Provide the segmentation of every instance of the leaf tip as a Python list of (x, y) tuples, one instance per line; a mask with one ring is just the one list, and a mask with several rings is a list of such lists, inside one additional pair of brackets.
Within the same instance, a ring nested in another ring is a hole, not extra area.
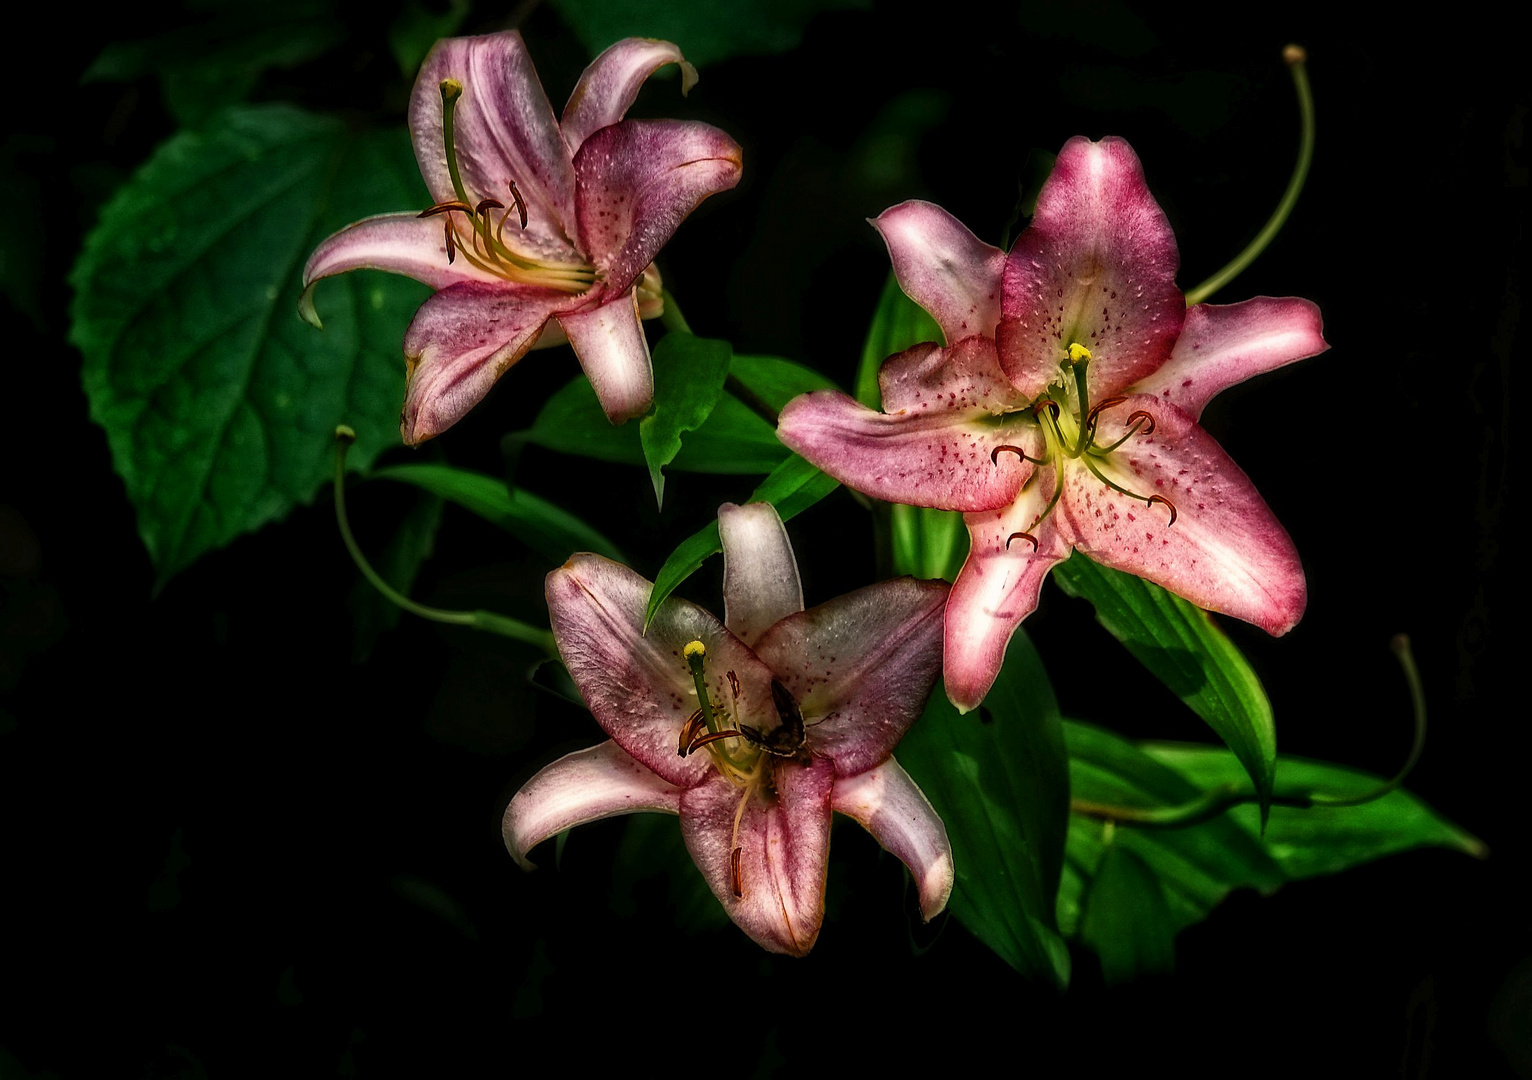
[(313, 301), (313, 294), (316, 282), (309, 284), (304, 290), (299, 299), (297, 306), (297, 313), (302, 320), (318, 330), (323, 330), (323, 325)]

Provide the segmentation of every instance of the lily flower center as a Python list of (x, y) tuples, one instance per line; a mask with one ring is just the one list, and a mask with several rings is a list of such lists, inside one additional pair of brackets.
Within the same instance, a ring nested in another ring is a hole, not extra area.
[[(1063, 474), (1061, 466), (1067, 461), (1076, 461), (1110, 489), (1148, 505), (1163, 504), (1170, 510), (1169, 524), (1174, 524), (1178, 513), (1174, 504), (1162, 495), (1141, 495), (1108, 478), (1100, 464), (1136, 435), (1150, 435), (1156, 426), (1153, 415), (1138, 409), (1129, 415), (1125, 432), (1108, 445), (1097, 443), (1098, 426), (1103, 413), (1124, 403), (1128, 398), (1121, 396), (1109, 397), (1093, 404), (1090, 400), (1086, 373), (1093, 356), (1085, 346), (1073, 341), (1059, 365), (1065, 381), (1057, 397), (1064, 400), (1064, 407), (1052, 397), (1039, 398), (1031, 407), (1046, 443), (1042, 458), (1032, 458), (1019, 447), (1007, 445), (998, 447), (991, 454), (992, 462), (997, 462), (999, 452), (1009, 451), (1037, 465), (1056, 465), (1053, 493), (1047, 505), (1026, 531), (1011, 534), (1006, 541), (1007, 548), (1015, 539), (1026, 539), (1036, 551), (1039, 543), (1032, 531), (1052, 514), (1063, 493)], [(1074, 394), (1067, 380), (1072, 376)], [(1038, 475), (1034, 472), (1027, 483)]]
[(466, 260), (479, 269), (509, 281), (577, 294), (588, 291), (598, 279), (594, 267), (584, 262), (541, 259), (519, 251), (505, 241), (505, 226), (514, 211), (522, 230), (528, 223), (527, 204), (514, 179), (506, 177), (508, 205), (487, 192), (472, 198), (465, 188), (455, 148), (454, 117), (456, 103), (464, 91), (460, 81), (446, 78), (440, 85), (443, 108), (443, 128), (446, 162), (456, 198), (434, 204), (418, 215), (443, 217), (445, 245), (449, 265), (460, 252)]

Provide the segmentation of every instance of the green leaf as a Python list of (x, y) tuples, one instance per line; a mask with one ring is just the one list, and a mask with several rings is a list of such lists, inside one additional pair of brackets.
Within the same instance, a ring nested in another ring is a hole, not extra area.
[(821, 389), (837, 389), (835, 383), (812, 369), (781, 357), (736, 354), (731, 361), (729, 374), (743, 387), (758, 398), (763, 405), (774, 412), (780, 412), (790, 400), (802, 394)]
[(892, 503), (889, 507), (892, 538), (894, 572), (929, 579), (941, 578), (953, 583), (966, 560), (969, 548), (969, 538), (961, 513)]
[(1173, 970), (1175, 928), (1157, 875), (1147, 863), (1125, 847), (1113, 845), (1106, 850), (1089, 889), (1087, 904), (1080, 926), (1080, 939), (1100, 957), (1104, 980), (1109, 985), (1119, 984), (1144, 974), (1167, 973)]
[(695, 431), (709, 418), (719, 400), (728, 370), (732, 350), (727, 342), (697, 337), (688, 333), (673, 331), (664, 336), (653, 352), (654, 390), (654, 408), (639, 423), (640, 442), (658, 504), (662, 505), (664, 484), (663, 467), (673, 461), (682, 445), (681, 433)]
[[(435, 537), (442, 518), (443, 500), (432, 494), (422, 493), (415, 497), (414, 502), (380, 554), (371, 559), (376, 571), (401, 594), (408, 596), (420, 569), (433, 550)], [(353, 623), (353, 662), (365, 663), (380, 636), (398, 625), (401, 609), (377, 590), (365, 577), (357, 576), (348, 601)]]
[[(1129, 849), (1153, 869), (1159, 879), (1174, 926), (1179, 929), (1199, 921), (1235, 887), (1250, 886), (1267, 893), (1282, 885), (1285, 875), (1255, 837), (1224, 814), (1193, 826), (1155, 829), (1114, 826), (1076, 812), (1070, 819), (1066, 852), (1065, 882), (1060, 892), (1059, 925), (1067, 936), (1078, 931), (1081, 900), (1111, 843)], [(1192, 801), (1204, 790), (1120, 736), (1085, 723), (1065, 722), (1064, 731), (1068, 749), (1071, 792), (1074, 802), (1129, 807), (1175, 806)]]
[(403, 382), (399, 347), (410, 313), (426, 295), (423, 285), (374, 272), (348, 275), (321, 286), (329, 323), (322, 334), (303, 324), (295, 313), (301, 267), (312, 248), (332, 230), (369, 213), (418, 205), (425, 198), (406, 133), (356, 132), (337, 120), (274, 107), (230, 110), (207, 134), (184, 132), (167, 141), (107, 205), (73, 271), (72, 341), (84, 352), (83, 379), (93, 419), (103, 427), (161, 584), (203, 553), (284, 515), (326, 482), (332, 469), (334, 427), (344, 420), (359, 434), (351, 461), (364, 469), (384, 447), (397, 444), (397, 417)]
[(1098, 620), (1130, 653), (1210, 726), (1239, 758), (1260, 796), (1263, 820), (1269, 807), (1276, 757), (1276, 738), (1272, 708), (1262, 686), (1245, 658), (1205, 611), (1150, 582), (1099, 565), (1077, 553), (1054, 570), (1054, 579), (1071, 595), (1089, 600), (1095, 608)]
[[(1361, 806), (1300, 808), (1272, 806), (1264, 844), (1288, 878), (1295, 880), (1333, 873), (1391, 854), (1426, 846), (1451, 848), (1482, 859), (1488, 852), (1482, 841), (1443, 818), (1416, 796), (1401, 789)], [(1366, 793), (1383, 783), (1377, 776), (1330, 763), (1282, 755), (1277, 764), (1277, 794), (1317, 793), (1346, 796)], [(1176, 743), (1145, 743), (1141, 748), (1150, 756), (1179, 773), (1197, 787), (1208, 789), (1224, 784), (1242, 784), (1242, 767), (1228, 752), (1218, 748)], [(1253, 835), (1258, 834), (1260, 825), (1255, 806), (1233, 807), (1228, 816)]]
[[(796, 455), (791, 455), (767, 476), (746, 502), (766, 501), (773, 504), (784, 522), (821, 500), (838, 486), (837, 482)], [(709, 558), (723, 550), (716, 519), (683, 541), (666, 560), (658, 574), (648, 602), (645, 617), (645, 629), (664, 600)]]
[(372, 473), (370, 477), (409, 483), (448, 500), (511, 533), (533, 550), (560, 564), (576, 551), (592, 551), (620, 562), (626, 561), (620, 549), (597, 530), (558, 506), (528, 492), (510, 487), (501, 479), (445, 465), (428, 463), (391, 466)]
[(865, 342), (857, 376), (855, 397), (862, 404), (874, 409), (880, 408), (881, 398), (877, 378), (879, 369), (890, 356), (923, 342), (943, 342), (943, 336), (939, 326), (925, 310), (905, 295), (891, 271), (887, 279)]
[(871, 8), (870, 0), (733, 0), (729, 3), (678, 3), (673, 0), (627, 0), (622, 4), (603, 0), (553, 0), (555, 8), (593, 57), (621, 38), (633, 36), (655, 37), (677, 43), (691, 62), (702, 66), (735, 55), (759, 55), (785, 52), (797, 46), (809, 21), (821, 11)]
[(1008, 648), (1004, 667), (981, 708), (961, 716), (940, 692), (900, 744), (897, 757), (931, 801), (947, 827), (952, 846), (957, 879), (950, 905), (955, 917), (1004, 960), (1023, 974), (1044, 976), (1060, 987), (1068, 985), (1070, 958), (1056, 927), (1056, 897), (1060, 880), (1069, 803), (1069, 774), (1058, 708), (1042, 664), (1025, 633), (1019, 630)]
[(423, 3), (419, 0), (407, 0), (388, 28), (388, 42), (401, 74), (407, 79), (413, 81), (427, 53), (437, 40), (455, 35), (469, 11), (469, 0), (447, 0), (443, 10), (436, 10), (443, 5)]

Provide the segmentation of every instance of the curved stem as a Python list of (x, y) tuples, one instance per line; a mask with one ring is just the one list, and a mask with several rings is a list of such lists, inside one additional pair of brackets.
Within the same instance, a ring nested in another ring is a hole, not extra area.
[(503, 615), (481, 610), (457, 611), (435, 608), (421, 604), (398, 592), (377, 573), (360, 550), (349, 523), (344, 494), (345, 461), (349, 447), (357, 438), (353, 429), (341, 424), (336, 430), (334, 493), (337, 524), (344, 543), (354, 563), (371, 585), (388, 600), (403, 610), (432, 621), (463, 626), (494, 633), (538, 647), (552, 659), (560, 659), (552, 633)]
[(1281, 200), (1264, 227), (1248, 246), (1224, 267), (1186, 294), (1185, 302), (1189, 306), (1206, 301), (1212, 294), (1232, 280), (1257, 258), (1280, 231), (1302, 191), (1311, 163), (1315, 136), (1314, 105), (1305, 67), (1306, 54), (1300, 47), (1291, 45), (1284, 52), (1295, 86), (1301, 118), (1301, 134), (1299, 152), (1292, 176)]
[(663, 308), (660, 317), (661, 323), (667, 330), (682, 333), (692, 334), (691, 329), (669, 289), (662, 289)]

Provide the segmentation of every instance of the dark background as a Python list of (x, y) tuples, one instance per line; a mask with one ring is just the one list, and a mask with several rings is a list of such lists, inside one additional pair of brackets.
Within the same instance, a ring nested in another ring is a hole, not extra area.
[[(1266, 219), (1290, 171), (1297, 124), (1281, 46), (1307, 45), (1320, 134), (1308, 190), (1276, 244), (1217, 300), (1297, 293), (1320, 303), (1331, 352), (1226, 393), (1204, 421), (1255, 481), (1297, 542), (1310, 578), (1309, 614), (1285, 640), (1228, 625), (1267, 682), (1284, 750), (1391, 774), (1408, 750), (1408, 700), (1386, 644), (1397, 631), (1412, 635), (1430, 702), (1432, 733), (1410, 788), (1490, 846), (1487, 862), (1444, 851), (1413, 852), (1263, 898), (1239, 892), (1179, 940), (1177, 975), (1107, 990), (1089, 953), (1075, 951), (1075, 983), (1064, 997), (1023, 982), (956, 923), (911, 936), (902, 869), (857, 828), (837, 828), (825, 932), (807, 961), (765, 956), (696, 894), (669, 818), (586, 826), (528, 877), (503, 852), (498, 819), (512, 791), (542, 763), (600, 737), (590, 717), (525, 684), (531, 656), (499, 640), (406, 619), (358, 663), (349, 605), (356, 577), (338, 541), (327, 499), (203, 559), (152, 596), (154, 576), (66, 343), (69, 269), (103, 199), (174, 129), (154, 82), (77, 84), (104, 43), (185, 23), (180, 11), (97, 16), (19, 60), (3, 169), (13, 258), (4, 389), (10, 448), (0, 472), (0, 782), (5, 938), (0, 960), (0, 1076), (506, 1075), (547, 1050), (569, 1065), (771, 1072), (810, 1061), (971, 1068), (978, 1047), (998, 1046), (1017, 1070), (1092, 1072), (1111, 1066), (1370, 1076), (1532, 1076), (1532, 931), (1526, 916), (1521, 616), (1525, 575), (1509, 542), (1511, 368), (1526, 348), (1520, 313), (1527, 202), (1526, 99), (1508, 29), (1461, 5), (1446, 25), (1337, 22), (1334, 5), (1286, 5), (1255, 17), (1180, 5), (1161, 14), (1101, 2), (1070, 10), (891, 5), (815, 17), (796, 52), (708, 64), (690, 100), (653, 87), (635, 113), (711, 120), (745, 146), (745, 180), (686, 222), (660, 264), (697, 332), (808, 363), (849, 385), (888, 260), (865, 218), (906, 197), (930, 197), (994, 242), (1034, 151), (1054, 152), (1073, 134), (1128, 136), (1179, 236), (1186, 286), (1222, 265)], [(562, 501), (620, 541), (646, 576), (725, 499), (746, 497), (755, 479), (673, 475), (658, 515), (641, 471), (500, 449), (576, 366), (558, 350), (533, 355), (432, 452)], [(1093, 624), (1088, 607), (1050, 586), (1029, 625), (1067, 713), (1140, 737), (1201, 738), (1200, 726)], [(451, 507), (414, 594), (432, 603), (538, 617), (544, 561)], [(347, 61), (269, 75), (253, 96), (318, 108), (401, 105), (408, 88), (380, 41), (385, 15), (356, 3)], [(841, 491), (791, 524), (810, 604), (874, 578), (870, 519)], [(590, 57), (549, 7), (533, 8), (520, 24), (556, 108)], [(378, 547), (411, 506), (408, 489), (375, 483), (352, 495), (363, 546)], [(716, 606), (716, 562), (687, 591)], [(465, 32), (506, 26), (478, 12)]]

